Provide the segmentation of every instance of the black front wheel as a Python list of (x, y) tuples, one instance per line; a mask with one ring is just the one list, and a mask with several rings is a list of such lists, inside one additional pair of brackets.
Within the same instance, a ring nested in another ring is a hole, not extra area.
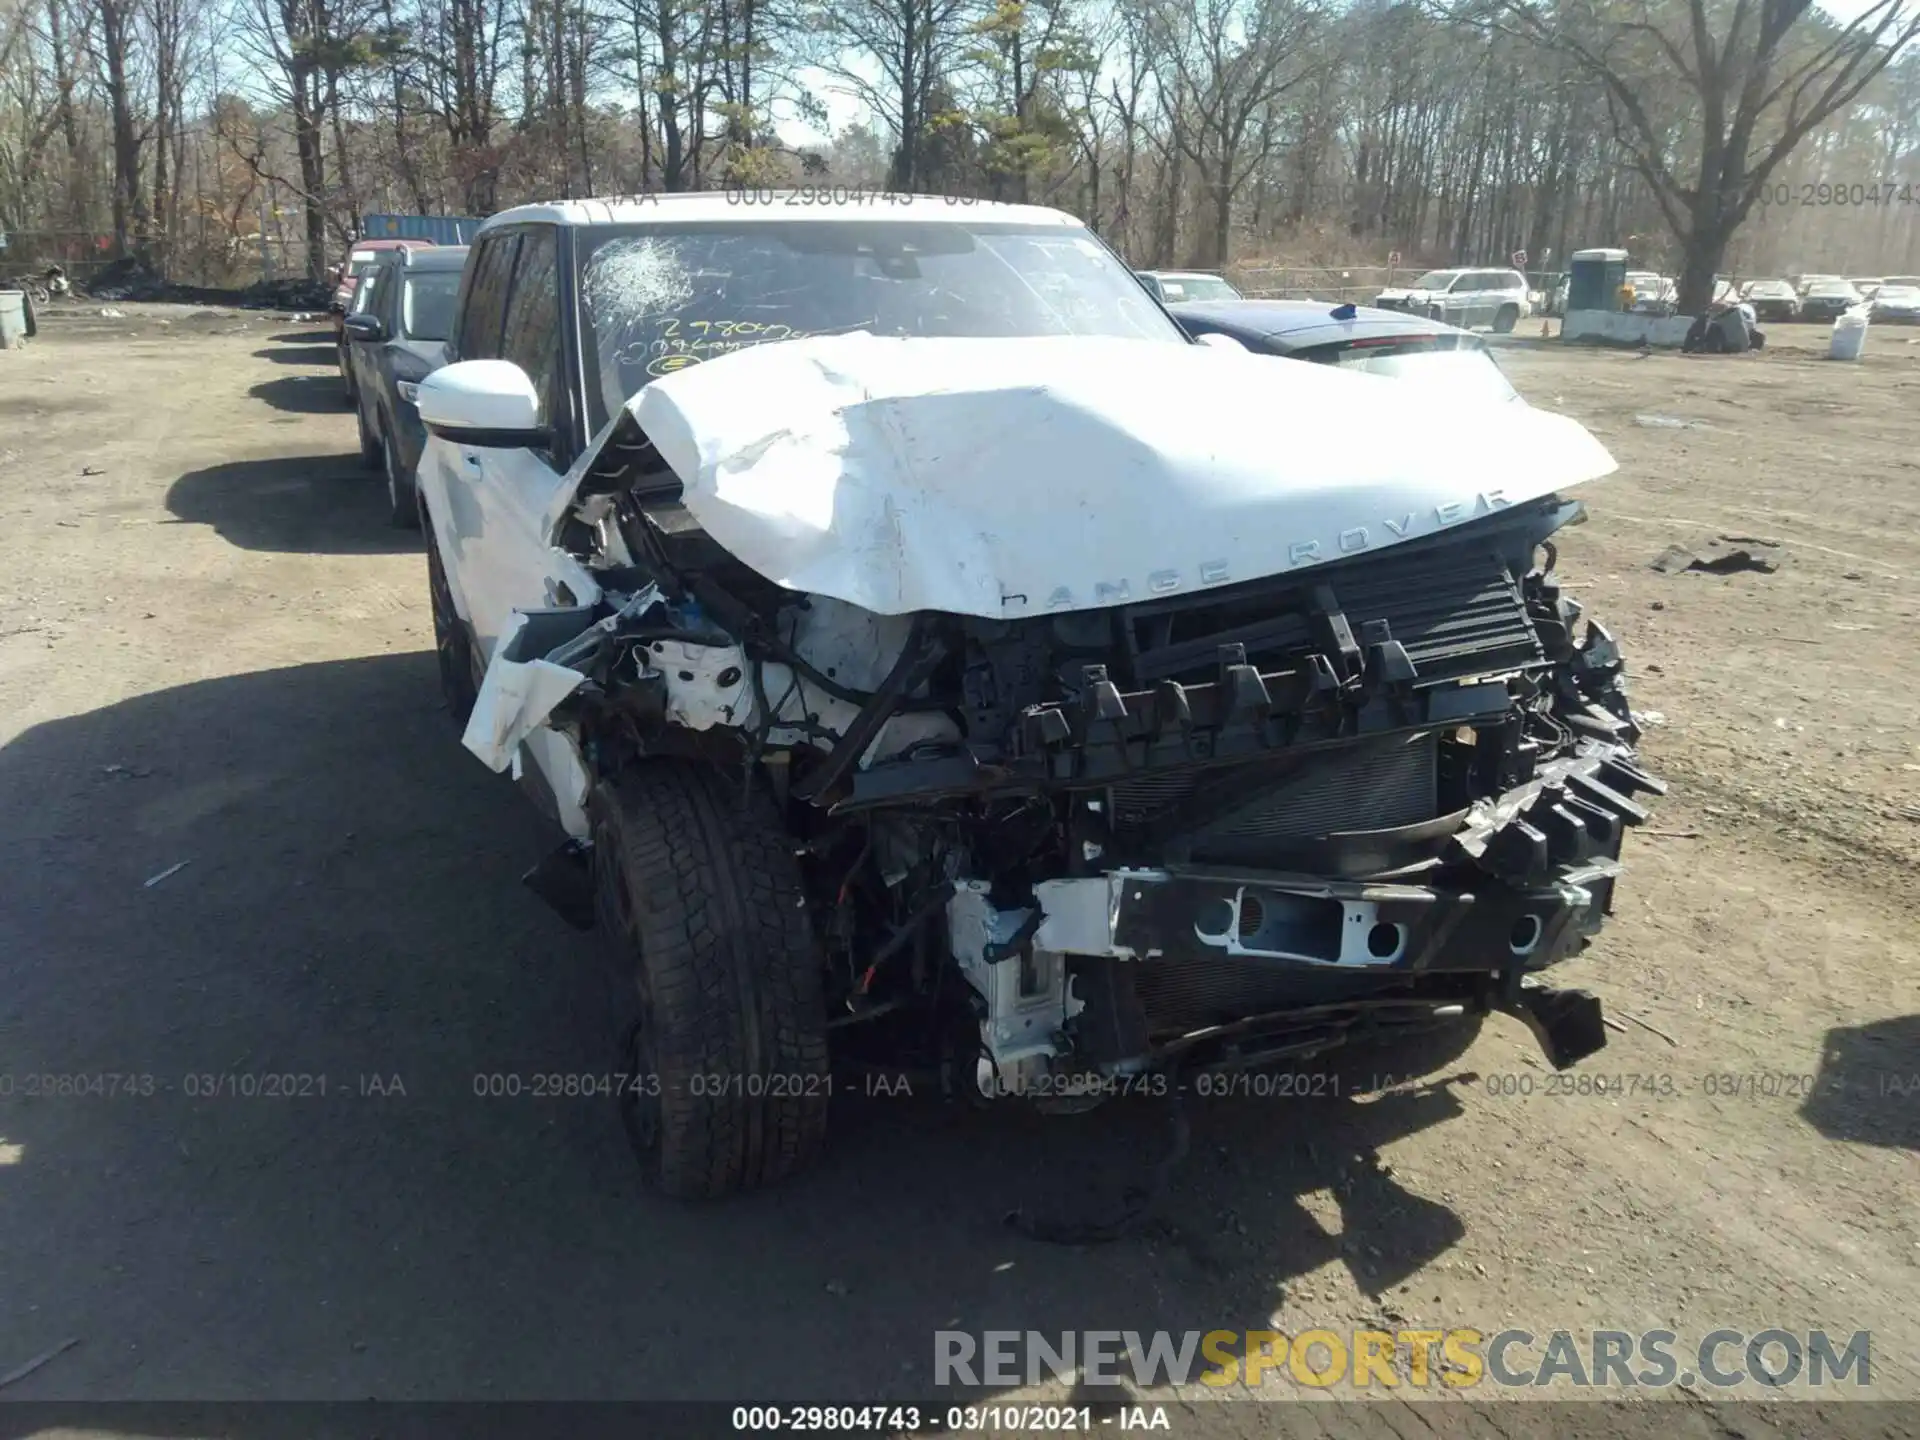
[(381, 437), (368, 423), (364, 407), (356, 405), (355, 411), (358, 436), (360, 462), (364, 469), (376, 470), (380, 467), (382, 458)]
[(383, 468), (390, 508), (389, 523), (399, 529), (417, 528), (419, 522), (419, 510), (412, 473), (405, 465), (392, 435), (390, 426), (383, 426), (380, 439)]
[(421, 519), (426, 534), (430, 600), (436, 652), (442, 696), (456, 724), (464, 729), (477, 697), (474, 657), (475, 648), (468, 628), (455, 607), (434, 533), (423, 512)]
[(823, 971), (791, 846), (770, 806), (743, 805), (739, 790), (702, 766), (654, 759), (598, 783), (589, 798), (596, 912), (634, 986), (640, 1016), (627, 1032), (621, 1116), (648, 1187), (680, 1198), (713, 1198), (774, 1183), (802, 1167), (822, 1146), (830, 1093)]

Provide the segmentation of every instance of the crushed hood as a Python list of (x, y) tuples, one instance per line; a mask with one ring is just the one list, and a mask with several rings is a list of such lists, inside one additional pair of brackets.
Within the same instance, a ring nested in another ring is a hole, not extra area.
[(888, 615), (930, 610), (995, 618), (1096, 608), (1264, 577), (1388, 547), (1611, 472), (1616, 463), (1595, 438), (1573, 420), (1519, 405), (1475, 403), (1410, 382), (1212, 347), (1107, 339), (894, 339), (852, 334), (746, 348), (654, 380), (627, 407), (683, 484), (686, 509), (714, 540), (770, 581)]

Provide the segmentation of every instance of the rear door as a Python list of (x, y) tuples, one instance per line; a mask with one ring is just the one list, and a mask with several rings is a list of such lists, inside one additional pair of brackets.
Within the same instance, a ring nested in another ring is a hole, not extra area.
[(1463, 279), (1464, 296), (1461, 313), (1463, 317), (1458, 323), (1466, 327), (1491, 324), (1498, 295), (1496, 287), (1500, 278), (1496, 272), (1469, 272)]

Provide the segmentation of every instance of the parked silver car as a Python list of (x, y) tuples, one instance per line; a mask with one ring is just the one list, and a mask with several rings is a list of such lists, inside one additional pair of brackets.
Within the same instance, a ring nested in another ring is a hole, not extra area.
[(1908, 324), (1920, 324), (1920, 287), (1883, 283), (1872, 298), (1871, 318), (1875, 321)]
[(1406, 287), (1384, 289), (1373, 304), (1381, 308), (1409, 312), (1463, 327), (1485, 325), (1500, 333), (1511, 332), (1519, 321), (1534, 312), (1525, 278), (1515, 269), (1457, 269), (1428, 271)]
[(1167, 304), (1196, 301), (1233, 301), (1244, 297), (1222, 276), (1208, 272), (1147, 270), (1134, 273), (1156, 298)]

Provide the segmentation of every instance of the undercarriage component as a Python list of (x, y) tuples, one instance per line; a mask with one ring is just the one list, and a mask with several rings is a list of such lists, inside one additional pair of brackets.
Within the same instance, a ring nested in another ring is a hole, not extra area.
[(1065, 955), (1033, 944), (1033, 908), (1002, 909), (994, 906), (985, 881), (958, 881), (947, 909), (953, 956), (981, 1002), (980, 1028), (982, 1051), (975, 1074), (980, 1093), (990, 1096), (1023, 1093), (1052, 1071), (1053, 1060), (1070, 1052), (1065, 1033), (1068, 1022), (1081, 1011), (1085, 1003), (1070, 993)]
[(1542, 985), (1526, 985), (1500, 1004), (1500, 1008), (1522, 1020), (1540, 1043), (1543, 1053), (1556, 1070), (1564, 1070), (1606, 1047), (1606, 1032), (1600, 1000), (1582, 989), (1556, 989)]

